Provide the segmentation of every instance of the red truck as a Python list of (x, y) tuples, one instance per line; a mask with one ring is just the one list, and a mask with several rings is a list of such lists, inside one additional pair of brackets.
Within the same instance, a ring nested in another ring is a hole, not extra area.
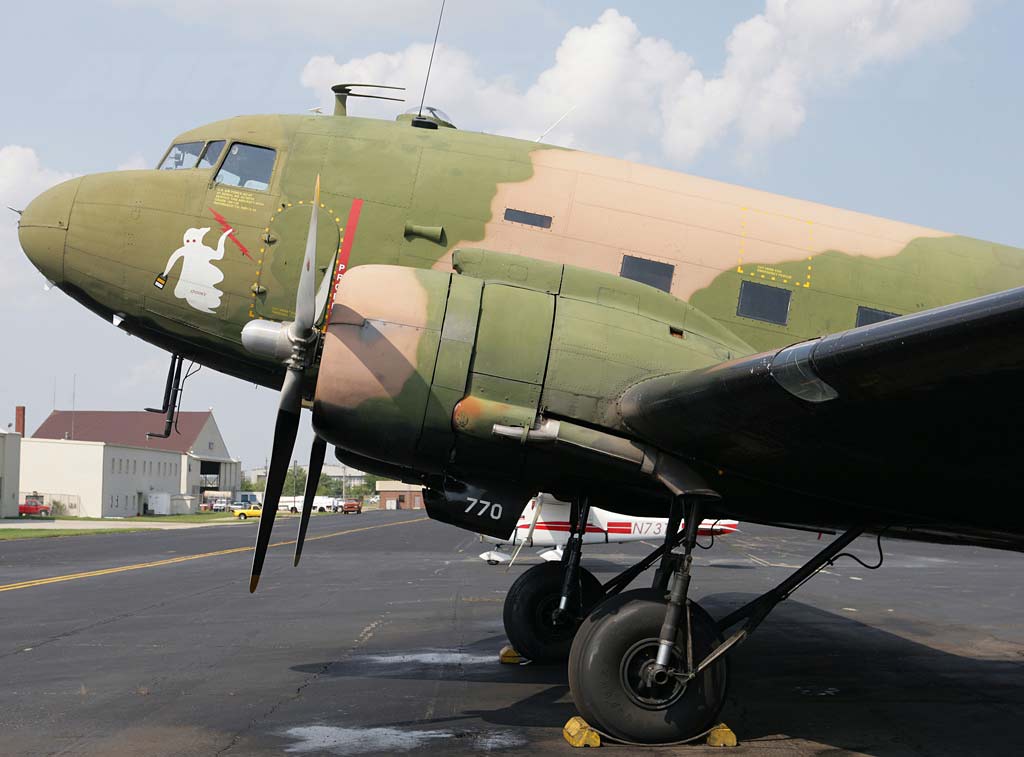
[(343, 514), (361, 514), (362, 510), (362, 502), (355, 500), (347, 500), (343, 502), (339, 511)]
[(24, 503), (19, 504), (18, 512), (19, 517), (35, 515), (46, 517), (50, 516), (52, 506), (45, 504), (43, 495), (32, 494), (26, 495)]

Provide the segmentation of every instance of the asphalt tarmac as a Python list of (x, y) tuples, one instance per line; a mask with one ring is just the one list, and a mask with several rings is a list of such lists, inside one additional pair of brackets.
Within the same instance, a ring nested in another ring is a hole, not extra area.
[[(500, 666), (502, 596), (514, 577), (538, 560), (533, 555), (508, 573), (477, 558), (484, 548), (473, 535), (408, 513), (369, 512), (362, 515), (314, 517), (300, 568), (292, 568), (290, 544), (272, 548), (256, 595), (247, 592), (253, 525), (0, 542), (0, 755), (571, 754), (559, 731), (574, 710), (561, 666)], [(1024, 641), (1024, 555), (885, 540), (886, 564), (875, 572), (844, 559), (786, 601), (732, 658), (730, 695), (722, 717), (742, 741), (733, 754), (1024, 754)], [(691, 593), (718, 617), (776, 583), (823, 544), (813, 535), (746, 525), (698, 555)], [(605, 580), (649, 549), (637, 544), (594, 547), (583, 562)], [(650, 755), (723, 753), (700, 746), (645, 750)], [(875, 540), (864, 538), (850, 548), (870, 563), (876, 560)], [(274, 530), (279, 541), (292, 540), (297, 520), (289, 517)], [(632, 748), (608, 747), (609, 754), (635, 754)]]

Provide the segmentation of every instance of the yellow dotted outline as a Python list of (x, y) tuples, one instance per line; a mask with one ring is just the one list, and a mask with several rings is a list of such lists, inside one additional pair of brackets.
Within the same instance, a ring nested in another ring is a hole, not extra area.
[[(261, 277), (266, 247), (260, 247), (260, 256), (257, 261), (255, 280), (252, 287), (251, 296), (248, 314), (250, 319), (256, 319), (255, 309)], [(320, 203), (320, 208), (328, 211), (339, 231), (339, 242), (336, 254), (340, 254), (344, 240), (344, 229), (340, 224), (340, 216), (336, 215), (333, 208), (328, 208), (324, 203)], [(282, 203), (277, 212), (270, 217), (268, 224), (264, 229), (265, 234), (270, 233), (270, 226), (280, 212), (293, 206), (293, 203)], [(300, 199), (297, 204), (302, 205), (306, 202)]]

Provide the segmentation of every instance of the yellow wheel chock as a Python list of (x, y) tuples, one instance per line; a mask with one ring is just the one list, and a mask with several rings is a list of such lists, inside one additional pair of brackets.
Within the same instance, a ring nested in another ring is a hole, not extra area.
[(737, 747), (737, 738), (734, 732), (724, 723), (720, 723), (713, 727), (708, 735), (706, 742), (708, 746), (717, 747)]
[(562, 733), (565, 740), (573, 747), (601, 747), (601, 742), (600, 735), (586, 723), (584, 719), (578, 716), (574, 716), (564, 725)]
[(525, 660), (511, 645), (506, 645), (499, 651), (499, 662), (502, 664), (520, 664)]

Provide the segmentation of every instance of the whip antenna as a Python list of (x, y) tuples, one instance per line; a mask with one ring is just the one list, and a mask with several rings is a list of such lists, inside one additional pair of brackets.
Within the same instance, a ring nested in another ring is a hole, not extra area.
[(443, 16), (446, 0), (442, 0), (441, 7), (437, 24), (434, 40), (428, 65), (421, 101), (418, 112), (417, 118), (422, 118), (422, 111), (425, 100), (425, 96), (429, 79), (433, 59), (436, 48), (440, 28)]

